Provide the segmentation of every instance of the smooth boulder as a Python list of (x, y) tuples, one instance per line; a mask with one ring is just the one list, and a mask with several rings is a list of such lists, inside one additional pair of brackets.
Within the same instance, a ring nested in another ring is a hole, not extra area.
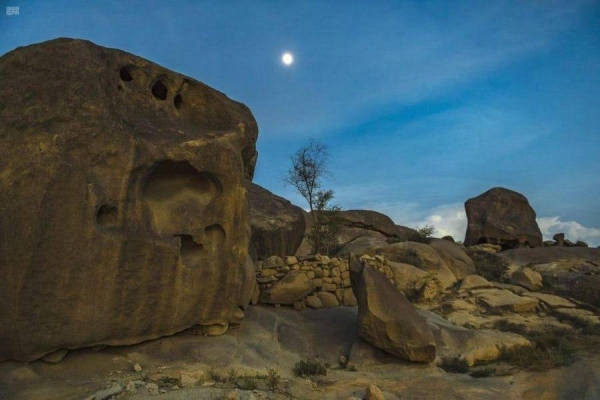
[(249, 181), (245, 181), (245, 185), (248, 195), (250, 210), (250, 218), (252, 234), (251, 239), (255, 247), (257, 256), (262, 259), (276, 255), (282, 257), (295, 254), (302, 241), (306, 228), (306, 224), (302, 209), (294, 205), (289, 201), (272, 193), (264, 188)]
[(437, 252), (430, 246), (424, 243), (412, 242), (400, 242), (377, 248), (373, 252), (384, 256), (389, 260), (395, 262), (409, 264), (431, 274), (439, 283), (441, 288), (444, 289), (451, 287), (457, 282), (457, 279), (451, 270)]

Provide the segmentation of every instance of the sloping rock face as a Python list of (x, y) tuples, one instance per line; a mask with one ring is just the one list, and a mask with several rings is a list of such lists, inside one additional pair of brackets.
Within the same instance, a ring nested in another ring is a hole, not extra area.
[(580, 247), (544, 247), (532, 249), (519, 249), (504, 251), (498, 254), (508, 262), (521, 266), (527, 266), (542, 275), (544, 291), (572, 298), (595, 306), (600, 307), (600, 261), (600, 249)]
[(466, 201), (465, 205), (468, 221), (468, 225), (464, 245), (469, 246), (484, 243), (500, 244), (503, 248), (536, 247), (543, 245), (541, 232), (536, 221), (536, 215), (525, 196), (508, 189), (497, 187)]
[(358, 309), (358, 333), (361, 338), (378, 348), (406, 360), (418, 362), (432, 362), (436, 356), (436, 347), (432, 333), (424, 318), (419, 315), (407, 298), (394, 287), (385, 276), (353, 257), (350, 261), (352, 287), (357, 299)]
[(440, 239), (431, 239), (429, 244), (440, 256), (458, 280), (462, 279), (469, 275), (474, 274), (476, 271), (475, 263), (461, 247), (455, 243), (448, 240)]
[(302, 209), (294, 205), (289, 201), (276, 195), (256, 184), (246, 181), (245, 186), (248, 192), (250, 207), (250, 217), (252, 233), (252, 242), (255, 246), (258, 257), (262, 259), (275, 255), (282, 257), (291, 254), (295, 254), (302, 241), (306, 228), (306, 224)]
[(206, 85), (130, 54), (79, 40), (61, 39), (17, 49), (0, 58), (0, 237), (0, 343), (0, 359), (33, 360), (60, 348), (75, 348), (99, 344), (120, 345), (135, 343), (180, 331), (194, 325), (227, 327), (247, 299), (251, 263), (246, 263), (250, 229), (243, 179), (252, 179), (256, 155), (257, 125), (249, 109)]
[(297, 301), (301, 300), (316, 289), (315, 285), (312, 282), (306, 275), (298, 271), (290, 271), (281, 281), (277, 282), (270, 288), (262, 292), (261, 297), (261, 302), (265, 303), (290, 305)]
[(387, 216), (379, 212), (367, 210), (345, 210), (336, 214), (342, 225), (347, 227), (360, 228), (365, 230), (378, 232), (389, 237), (398, 235), (398, 231), (393, 221)]
[(400, 263), (410, 264), (424, 271), (432, 273), (443, 289), (453, 286), (457, 281), (456, 277), (437, 252), (430, 246), (422, 243), (412, 242), (401, 242), (392, 244), (375, 249), (376, 253), (383, 255), (392, 261)]

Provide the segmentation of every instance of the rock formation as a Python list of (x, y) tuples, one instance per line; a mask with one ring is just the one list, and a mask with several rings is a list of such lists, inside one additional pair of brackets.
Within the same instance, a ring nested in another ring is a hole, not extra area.
[[(335, 256), (342, 257), (348, 257), (351, 253), (358, 254), (362, 254), (365, 250), (374, 246), (383, 246), (390, 241), (397, 242), (401, 242), (410, 240), (417, 241), (420, 237), (418, 233), (413, 229), (395, 224), (387, 215), (375, 211), (367, 210), (344, 210), (335, 213), (336, 233), (336, 239), (337, 249), (330, 249)], [(304, 256), (311, 254), (313, 250), (305, 236), (305, 238), (295, 255)], [(312, 226), (312, 219), (309, 212), (306, 216), (306, 232), (308, 233)]]
[(243, 179), (252, 179), (256, 155), (257, 124), (248, 108), (203, 84), (134, 55), (79, 40), (59, 39), (14, 50), (0, 58), (0, 220), (0, 343), (0, 359), (32, 360), (58, 349), (98, 345), (124, 345), (168, 335), (200, 323), (211, 332), (222, 331), (241, 314), (238, 306), (246, 305), (252, 291), (243, 286), (253, 283), (252, 263), (246, 263), (250, 229)]
[(402, 293), (395, 288), (383, 274), (364, 264), (355, 257), (350, 260), (350, 267), (352, 286), (357, 299), (358, 307), (358, 333), (361, 338), (378, 348), (406, 360), (420, 362), (432, 362), (436, 356), (436, 348), (432, 332), (424, 318), (420, 316), (412, 305)]
[(276, 195), (256, 184), (246, 180), (245, 184), (248, 194), (250, 209), (250, 217), (252, 233), (252, 242), (256, 250), (257, 256), (262, 259), (275, 255), (281, 257), (291, 254), (295, 254), (303, 239), (306, 226), (304, 211), (287, 200)]
[(500, 244), (503, 248), (534, 247), (542, 246), (542, 235), (536, 221), (536, 215), (525, 196), (516, 192), (504, 188), (496, 187), (474, 198), (467, 200), (465, 205), (468, 221), (468, 225), (465, 240), (465, 245), (469, 246), (484, 243)]

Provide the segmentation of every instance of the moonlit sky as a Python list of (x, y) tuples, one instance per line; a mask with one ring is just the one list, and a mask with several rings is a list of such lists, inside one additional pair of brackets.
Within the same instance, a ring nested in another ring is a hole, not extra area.
[[(335, 177), (326, 184), (336, 192), (336, 202), (345, 209), (362, 208), (384, 212), (400, 224), (411, 226), (436, 225), (439, 234), (450, 234), (462, 240), (466, 226), (463, 201), (495, 186), (503, 186), (525, 194), (537, 213), (545, 238), (562, 230), (570, 240), (582, 239), (596, 246), (600, 244), (600, 2), (596, 1), (309, 1), (64, 1), (0, 0), (0, 54), (21, 46), (61, 37), (85, 38), (103, 46), (123, 49), (209, 84), (251, 108), (260, 126), (258, 149), (260, 154), (255, 177), (257, 183), (303, 207), (305, 202), (281, 181), (292, 154), (312, 136), (329, 145), (331, 153), (330, 169)], [(286, 50), (294, 54), (294, 63), (286, 68), (280, 58)], [(20, 6), (19, 16), (5, 16), (4, 6)]]

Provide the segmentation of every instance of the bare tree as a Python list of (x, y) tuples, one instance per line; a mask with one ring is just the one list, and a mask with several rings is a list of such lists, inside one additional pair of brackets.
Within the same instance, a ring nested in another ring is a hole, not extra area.
[(301, 148), (291, 157), (292, 165), (284, 179), (286, 183), (292, 185), (297, 191), (308, 203), (313, 224), (312, 232), (309, 238), (318, 252), (321, 249), (328, 234), (332, 231), (326, 222), (328, 222), (326, 216), (332, 212), (340, 210), (338, 206), (331, 206), (330, 203), (334, 196), (333, 190), (322, 190), (323, 178), (331, 174), (327, 169), (327, 163), (329, 154), (327, 146), (314, 139), (310, 139), (309, 143), (305, 145)]

